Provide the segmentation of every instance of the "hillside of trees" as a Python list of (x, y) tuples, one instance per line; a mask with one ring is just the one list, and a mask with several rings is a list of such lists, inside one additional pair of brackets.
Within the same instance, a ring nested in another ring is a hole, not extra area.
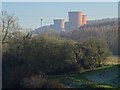
[(88, 39), (90, 37), (96, 38), (97, 39), (101, 39), (105, 41), (107, 43), (108, 47), (113, 55), (120, 55), (119, 51), (120, 53), (120, 51), (118, 47), (118, 37), (119, 39), (118, 34), (118, 20), (115, 18), (111, 18), (113, 19), (105, 19), (101, 20), (89, 21), (87, 25), (83, 26), (81, 26), (78, 30), (70, 31), (63, 33), (61, 33), (61, 37), (63, 37), (69, 39), (75, 40), (81, 43)]

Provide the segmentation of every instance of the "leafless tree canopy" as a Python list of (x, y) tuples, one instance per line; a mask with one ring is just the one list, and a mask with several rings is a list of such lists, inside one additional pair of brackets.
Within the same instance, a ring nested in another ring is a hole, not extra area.
[(18, 19), (13, 15), (9, 15), (6, 11), (2, 11), (2, 21), (1, 19), (2, 23), (2, 29), (1, 27), (2, 31), (2, 44), (7, 43), (9, 38), (13, 37), (14, 35), (14, 33), (15, 35), (17, 31), (21, 29), (20, 28), (18, 22), (17, 23)]

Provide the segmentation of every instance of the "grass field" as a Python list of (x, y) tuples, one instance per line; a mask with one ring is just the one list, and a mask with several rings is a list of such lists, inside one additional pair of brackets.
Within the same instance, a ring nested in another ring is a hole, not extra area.
[(65, 87), (70, 88), (120, 88), (120, 76), (118, 72), (119, 71), (120, 64), (119, 64), (115, 62), (115, 64), (112, 60), (110, 61), (114, 63), (111, 63), (110, 65), (110, 63), (106, 66), (99, 68), (94, 68), (96, 69), (86, 71), (78, 74), (66, 75), (65, 75), (49, 76), (49, 79), (52, 80), (54, 79), (59, 81), (63, 83), (64, 83)]

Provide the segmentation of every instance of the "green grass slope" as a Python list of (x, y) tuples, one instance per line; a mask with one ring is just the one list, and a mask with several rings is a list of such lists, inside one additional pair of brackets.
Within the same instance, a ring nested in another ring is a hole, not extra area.
[(118, 72), (119, 72), (119, 68), (117, 67), (120, 67), (120, 65), (110, 65), (112, 66), (107, 66), (99, 68), (92, 70), (87, 71), (82, 73), (70, 75), (64, 75), (52, 76), (48, 77), (51, 79), (54, 79), (58, 80), (63, 83), (64, 83), (64, 85), (68, 88), (85, 88), (83, 87), (88, 88), (120, 88), (120, 76)]
[(106, 84), (116, 87), (120, 87), (120, 85), (119, 78), (120, 80), (119, 76), (120, 78), (119, 73), (119, 68), (117, 67), (120, 67), (120, 65), (115, 65), (105, 68), (98, 69), (90, 71), (84, 73), (86, 78), (91, 81), (98, 83)]

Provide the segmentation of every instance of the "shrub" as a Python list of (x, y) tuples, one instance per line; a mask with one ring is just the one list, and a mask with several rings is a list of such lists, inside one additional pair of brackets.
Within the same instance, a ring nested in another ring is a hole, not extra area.
[(75, 47), (74, 52), (76, 56), (77, 63), (78, 63), (82, 66), (86, 68), (93, 68), (101, 66), (101, 62), (103, 62), (110, 53), (109, 54), (109, 50), (107, 46), (104, 41), (100, 40), (97, 40), (93, 38), (90, 38), (90, 39), (81, 44), (79, 44)]
[(41, 88), (48, 82), (46, 77), (42, 75), (33, 75), (35, 76), (28, 77), (23, 79), (23, 80), (22, 84), (24, 88)]
[(61, 83), (57, 81), (49, 81), (46, 76), (42, 75), (33, 75), (35, 76), (28, 77), (23, 79), (22, 86), (23, 84), (23, 88), (64, 88), (64, 85)]
[(49, 81), (51, 82), (47, 82), (43, 87), (44, 88), (60, 88), (58, 89), (63, 88), (64, 88), (64, 84), (59, 82), (60, 81)]

